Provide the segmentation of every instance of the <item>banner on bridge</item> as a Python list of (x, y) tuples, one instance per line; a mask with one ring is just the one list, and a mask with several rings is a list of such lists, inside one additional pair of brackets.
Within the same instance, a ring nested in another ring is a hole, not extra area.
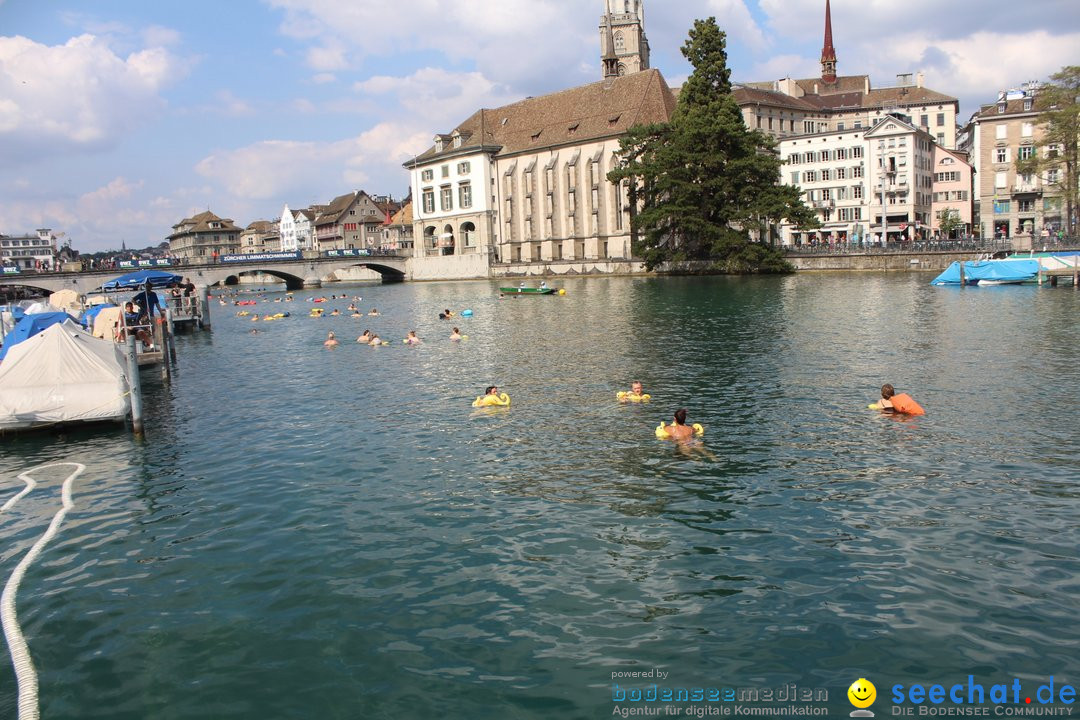
[(3, 266), (3, 275), (10, 275), (19, 274), (19, 268), (15, 266)]
[(119, 261), (119, 267), (124, 268), (170, 267), (172, 264), (171, 260), (167, 259), (146, 259), (148, 260), (128, 261)]
[(280, 260), (296, 260), (301, 259), (301, 253), (297, 251), (291, 252), (286, 251), (284, 252), (275, 252), (246, 254), (224, 255), (220, 258), (222, 263), (254, 262)]
[(326, 251), (326, 257), (365, 257), (370, 255), (370, 251), (366, 249), (340, 249), (338, 250), (330, 250)]

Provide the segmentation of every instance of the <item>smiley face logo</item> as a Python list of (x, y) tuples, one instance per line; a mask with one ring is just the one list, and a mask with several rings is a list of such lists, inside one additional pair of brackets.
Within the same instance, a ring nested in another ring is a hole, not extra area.
[(852, 705), (860, 709), (864, 709), (872, 705), (876, 698), (876, 688), (872, 683), (864, 678), (858, 678), (848, 689), (848, 698)]

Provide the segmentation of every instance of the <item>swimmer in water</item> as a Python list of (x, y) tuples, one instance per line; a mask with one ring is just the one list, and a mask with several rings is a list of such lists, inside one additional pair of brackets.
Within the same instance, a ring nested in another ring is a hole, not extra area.
[(622, 398), (627, 400), (642, 399), (644, 395), (643, 390), (643, 384), (639, 381), (633, 381), (631, 384), (631, 390)]
[(379, 316), (380, 313), (378, 312), (376, 308), (374, 308), (367, 314), (370, 316)]
[(463, 339), (461, 334), (459, 328), (455, 327), (452, 329), (452, 333), (449, 339), (452, 341), (460, 341)]
[(370, 343), (373, 337), (370, 330), (364, 330), (363, 334), (357, 338), (357, 343)]
[(415, 331), (409, 331), (407, 336), (404, 341), (407, 344), (419, 344), (422, 342), (417, 336)]
[(324, 343), (324, 347), (335, 347), (339, 344), (334, 334), (331, 330), (328, 334), (327, 339)]
[(368, 344), (374, 347), (378, 347), (382, 345), (382, 341), (377, 335), (373, 335), (370, 340)]
[(665, 427), (668, 437), (679, 442), (685, 442), (693, 438), (694, 432), (694, 428), (686, 424), (687, 410), (680, 408), (674, 412), (674, 423)]

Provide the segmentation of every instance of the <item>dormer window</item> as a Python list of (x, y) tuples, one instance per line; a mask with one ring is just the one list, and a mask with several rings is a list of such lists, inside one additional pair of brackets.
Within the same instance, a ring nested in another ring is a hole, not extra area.
[(462, 137), (458, 132), (454, 132), (452, 136), (452, 148), (460, 148), (462, 144)]
[(1004, 114), (1006, 110), (1006, 102), (1002, 102), (998, 104), (998, 114)]
[(1028, 98), (1024, 100), (1023, 108), (1026, 112), (1032, 110), (1033, 102), (1031, 98)]
[(434, 139), (434, 143), (436, 152), (442, 152), (444, 148), (444, 140), (442, 136), (438, 135)]

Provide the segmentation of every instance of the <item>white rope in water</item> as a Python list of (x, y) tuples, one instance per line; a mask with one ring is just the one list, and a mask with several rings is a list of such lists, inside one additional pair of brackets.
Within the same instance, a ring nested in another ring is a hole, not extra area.
[(72, 466), (76, 469), (64, 480), (62, 487), (62, 507), (54, 516), (48, 528), (19, 563), (9, 578), (0, 597), (0, 619), (11, 656), (18, 684), (18, 720), (37, 720), (40, 715), (38, 700), (38, 679), (29, 650), (21, 629), (18, 624), (15, 605), (15, 598), (20, 584), (26, 571), (57, 533), (68, 511), (74, 507), (71, 495), (73, 480), (85, 470), (85, 465), (71, 462), (61, 462), (36, 467), (22, 473), (17, 477), (26, 483), (26, 487), (1, 507), (0, 512), (8, 510), (20, 499), (36, 487), (37, 483), (29, 474), (49, 468), (63, 466)]

